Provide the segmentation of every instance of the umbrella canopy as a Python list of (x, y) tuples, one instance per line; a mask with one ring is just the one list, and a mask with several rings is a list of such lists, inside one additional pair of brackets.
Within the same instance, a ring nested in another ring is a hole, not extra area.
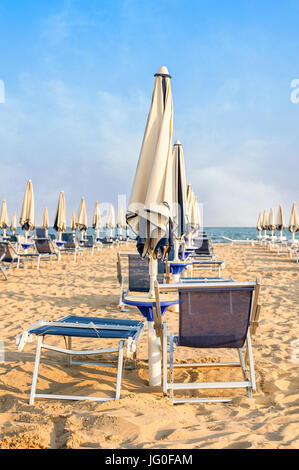
[(187, 200), (187, 190), (184, 157), (182, 144), (177, 140), (173, 148), (173, 163), (174, 167), (173, 172), (173, 217), (173, 229), (175, 237), (179, 239), (185, 235), (186, 231)]
[(113, 230), (115, 227), (115, 212), (113, 204), (110, 204), (110, 205), (106, 221), (105, 226), (106, 224), (106, 227)]
[(76, 217), (74, 212), (72, 213), (71, 226), (71, 230), (74, 231), (76, 230)]
[(86, 232), (88, 227), (87, 220), (87, 215), (85, 202), (85, 198), (83, 197), (82, 196), (79, 209), (77, 222), (76, 225), (81, 232)]
[(268, 230), (268, 220), (267, 211), (265, 210), (263, 214), (262, 229), (264, 230)]
[(2, 203), (1, 207), (0, 222), (0, 228), (5, 230), (7, 229), (9, 225), (9, 221), (7, 211), (7, 205), (5, 199)]
[(274, 219), (274, 210), (275, 209), (271, 208), (269, 213), (268, 230), (273, 231), (275, 230), (276, 226)]
[(12, 217), (10, 228), (13, 233), (17, 230), (17, 218), (16, 213), (15, 211)]
[(276, 229), (280, 231), (283, 231), (285, 226), (283, 214), (282, 206), (280, 203), (278, 210), (276, 224)]
[(66, 213), (65, 200), (64, 191), (61, 191), (59, 197), (56, 214), (55, 217), (53, 228), (58, 232), (64, 232), (66, 229)]
[(257, 222), (256, 228), (260, 233), (263, 229), (263, 218), (262, 213), (259, 213), (258, 219)]
[(122, 229), (126, 228), (126, 224), (125, 219), (123, 208), (124, 207), (120, 206), (118, 212), (118, 214), (116, 220), (116, 227), (120, 229)]
[(30, 179), (27, 184), (27, 185), (24, 197), (22, 209), (20, 219), (20, 224), (22, 228), (25, 232), (27, 232), (34, 229), (34, 219), (35, 215), (34, 206), (34, 195), (32, 182)]
[(93, 218), (92, 222), (92, 226), (95, 230), (99, 230), (101, 225), (101, 217), (99, 203), (100, 202), (96, 201)]
[(48, 230), (49, 226), (49, 220), (48, 211), (46, 207), (44, 210), (42, 223), (42, 227), (46, 229), (44, 230)]
[(296, 204), (294, 201), (292, 208), (289, 224), (289, 231), (293, 234), (295, 234), (299, 229), (299, 220), (297, 208)]
[(126, 216), (127, 222), (137, 235), (137, 247), (140, 254), (144, 257), (156, 258), (165, 248), (169, 248), (169, 239), (165, 238), (169, 232), (171, 212), (173, 201), (172, 131), (173, 127), (173, 109), (170, 76), (166, 67), (161, 67), (155, 77), (154, 87), (151, 104), (136, 171), (131, 192)]

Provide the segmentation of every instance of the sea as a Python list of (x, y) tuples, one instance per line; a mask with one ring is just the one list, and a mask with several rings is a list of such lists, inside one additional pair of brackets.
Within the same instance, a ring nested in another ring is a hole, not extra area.
[[(229, 243), (231, 242), (225, 238), (236, 240), (256, 239), (258, 236), (258, 232), (255, 227), (206, 227), (203, 229), (211, 239), (213, 243)], [(283, 235), (286, 239), (290, 240), (292, 236), (288, 229), (284, 229)], [(101, 238), (106, 236), (108, 232), (104, 229), (101, 229), (100, 234)], [(87, 234), (94, 234), (94, 229), (90, 226), (87, 231)], [(22, 230), (19, 226), (16, 234), (22, 234)], [(56, 233), (53, 228), (49, 228), (49, 233)], [(129, 233), (130, 238), (134, 239), (135, 238), (132, 232)], [(279, 232), (275, 231), (274, 235), (280, 236)], [(7, 234), (11, 234), (10, 230), (7, 230)], [(67, 231), (70, 231), (70, 228), (67, 228)], [(116, 232), (119, 234), (119, 231)], [(267, 233), (270, 235), (270, 232)]]

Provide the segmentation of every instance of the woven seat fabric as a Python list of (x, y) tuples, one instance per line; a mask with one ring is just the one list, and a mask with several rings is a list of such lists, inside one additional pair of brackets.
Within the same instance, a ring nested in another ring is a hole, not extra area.
[(179, 296), (180, 315), (179, 320), (179, 333), (178, 344), (182, 346), (200, 348), (242, 348), (246, 339), (250, 316), (252, 299), (253, 287), (231, 288), (227, 288), (223, 287), (223, 289), (214, 289), (210, 288), (197, 290), (179, 289)]
[(0, 258), (4, 255), (3, 259), (1, 259), (1, 262), (12, 262), (17, 260), (17, 257), (13, 251), (11, 247), (8, 243), (4, 242), (0, 242)]
[(47, 236), (46, 229), (42, 227), (36, 227), (36, 238), (47, 238)]
[(45, 238), (46, 239), (37, 239), (39, 238), (35, 239), (35, 245), (37, 250), (39, 254), (55, 254), (50, 243), (49, 239)]
[[(139, 255), (128, 255), (128, 259), (129, 267), (128, 265), (129, 275), (129, 290), (139, 292), (148, 292), (150, 288), (149, 263), (149, 259), (142, 259)], [(157, 276), (158, 282), (163, 283), (164, 275), (164, 263), (158, 261), (158, 274)]]
[(64, 241), (65, 242), (63, 246), (63, 250), (77, 249), (76, 248), (76, 246), (73, 233), (63, 233), (62, 236), (62, 241)]

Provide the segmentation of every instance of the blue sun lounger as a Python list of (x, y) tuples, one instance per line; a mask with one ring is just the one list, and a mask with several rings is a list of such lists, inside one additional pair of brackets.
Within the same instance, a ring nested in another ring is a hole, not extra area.
[[(120, 399), (121, 382), (122, 378), (124, 348), (126, 353), (126, 357), (135, 359), (136, 355), (136, 347), (144, 326), (143, 321), (77, 316), (70, 315), (55, 321), (49, 322), (42, 319), (36, 323), (23, 333), (17, 337), (16, 341), (19, 351), (22, 351), (27, 341), (32, 341), (35, 334), (38, 338), (30, 399), (29, 403), (33, 404), (35, 398), (99, 401), (100, 402)], [(67, 355), (69, 359), (68, 364), (70, 366), (74, 364), (81, 365), (96, 365), (105, 367), (117, 367), (116, 393), (114, 398), (87, 396), (40, 394), (36, 393), (37, 382), (41, 351), (43, 349), (53, 351)], [(102, 339), (114, 339), (119, 342), (118, 347), (113, 348), (86, 350), (73, 350), (71, 341), (73, 337), (81, 338)], [(111, 363), (81, 362), (71, 360), (73, 356), (79, 356), (108, 354), (118, 353), (118, 357), (117, 366)], [(61, 336), (65, 338), (66, 348), (59, 347), (47, 344), (43, 341), (46, 336)]]

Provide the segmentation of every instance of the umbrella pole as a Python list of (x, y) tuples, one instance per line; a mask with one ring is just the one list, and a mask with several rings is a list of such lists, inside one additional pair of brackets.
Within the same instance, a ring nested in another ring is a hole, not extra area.
[(178, 239), (174, 239), (174, 261), (178, 262), (179, 260), (179, 251), (180, 241)]
[[(154, 321), (148, 321), (148, 358), (149, 380), (149, 386), (161, 386), (161, 361), (160, 342), (160, 338), (157, 337), (154, 326)], [(157, 278), (157, 269), (158, 263), (156, 259), (150, 258), (149, 266), (150, 282), (150, 286), (149, 297), (154, 299), (155, 295), (154, 287), (154, 283)]]

